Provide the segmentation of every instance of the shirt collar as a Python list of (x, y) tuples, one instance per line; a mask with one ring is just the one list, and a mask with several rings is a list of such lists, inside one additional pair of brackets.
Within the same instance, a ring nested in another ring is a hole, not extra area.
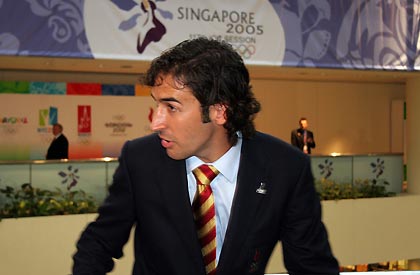
[[(237, 143), (233, 146), (221, 157), (213, 163), (205, 163), (211, 165), (212, 165), (230, 182), (235, 182), (238, 169), (242, 143), (242, 136), (238, 133), (238, 139)], [(194, 169), (204, 163), (204, 162), (195, 156), (186, 159), (186, 165), (187, 173), (190, 173)]]

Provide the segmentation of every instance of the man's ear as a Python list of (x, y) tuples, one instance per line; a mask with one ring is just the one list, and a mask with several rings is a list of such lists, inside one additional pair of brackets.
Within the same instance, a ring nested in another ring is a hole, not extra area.
[(210, 107), (211, 109), (211, 119), (218, 124), (221, 125), (225, 124), (226, 120), (227, 120), (226, 115), (226, 111), (227, 107), (225, 105), (221, 104), (215, 104)]

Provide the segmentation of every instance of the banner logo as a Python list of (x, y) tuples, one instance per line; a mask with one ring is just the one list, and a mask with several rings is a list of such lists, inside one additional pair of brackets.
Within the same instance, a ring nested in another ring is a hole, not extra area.
[(2, 131), (4, 136), (5, 135), (15, 135), (18, 131), (19, 128), (24, 124), (28, 124), (28, 118), (26, 117), (19, 117), (12, 116), (8, 117), (0, 117), (0, 128)]
[(10, 125), (19, 124), (27, 124), (28, 122), (28, 118), (26, 117), (4, 117), (0, 118), (0, 124), (12, 124)]
[(89, 105), (78, 105), (78, 135), (81, 136), (90, 135), (91, 133), (91, 106)]
[(39, 110), (39, 126), (41, 126), (43, 127), (56, 124), (58, 121), (58, 109), (55, 107), (49, 107), (49, 109), (43, 109)]
[(39, 126), (37, 130), (39, 133), (46, 133), (51, 131), (50, 125), (51, 126), (57, 123), (58, 123), (58, 108), (50, 106), (48, 109), (40, 109), (38, 113), (38, 126)]
[[(232, 45), (247, 63), (281, 64), (286, 49), (283, 27), (278, 14), (270, 1), (246, 1), (234, 0), (230, 1), (214, 0), (210, 1), (204, 0), (152, 1), (148, 0), (138, 1), (124, 1), (114, 0), (108, 1), (96, 0), (84, 1), (84, 16), (85, 28), (90, 48), (94, 58), (99, 58), (151, 60), (160, 55), (164, 49), (168, 49), (182, 41), (203, 36), (211, 39), (222, 40)], [(108, 37), (113, 37), (112, 41)]]
[(128, 122), (125, 121), (125, 116), (122, 114), (117, 114), (119, 115), (114, 115), (111, 122), (106, 122), (105, 125), (106, 128), (111, 128), (112, 130), (112, 136), (126, 136), (127, 134), (126, 132), (127, 128), (131, 128), (133, 126), (132, 123)]
[[(119, 24), (118, 28), (123, 31), (128, 31), (132, 29), (139, 29), (139, 32), (137, 36), (137, 43), (136, 47), (139, 54), (143, 53), (147, 46), (152, 42), (159, 42), (166, 32), (166, 28), (162, 22), (158, 18), (155, 13), (156, 9), (161, 15), (165, 12), (161, 9), (157, 9), (157, 4), (152, 1), (142, 1), (139, 3), (135, 3), (133, 0), (132, 5), (130, 10), (139, 10), (128, 18), (124, 20)], [(125, 8), (126, 3), (118, 0), (110, 0), (121, 9)]]

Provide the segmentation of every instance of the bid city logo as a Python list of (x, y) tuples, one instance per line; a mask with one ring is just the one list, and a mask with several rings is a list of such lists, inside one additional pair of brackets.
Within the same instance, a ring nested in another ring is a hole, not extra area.
[(2, 117), (0, 120), (0, 124), (8, 124), (12, 125), (17, 124), (27, 124), (28, 122), (28, 118), (26, 117)]
[(28, 124), (28, 118), (26, 117), (17, 117), (11, 116), (9, 117), (0, 117), (0, 129), (2, 129), (2, 133), (6, 135), (15, 135), (20, 127), (25, 124)]
[(91, 106), (89, 105), (78, 105), (78, 135), (81, 136), (90, 136), (92, 131), (92, 113)]
[(49, 108), (45, 109), (40, 109), (38, 113), (39, 115), (38, 123), (39, 127), (37, 128), (37, 132), (40, 133), (50, 133), (51, 131), (51, 126), (58, 122), (58, 108), (50, 106)]
[(105, 125), (106, 128), (111, 128), (112, 130), (112, 136), (124, 136), (128, 133), (126, 133), (127, 128), (129, 128), (133, 126), (132, 123), (128, 122), (125, 121), (125, 116), (121, 114), (117, 114), (112, 117), (113, 121), (109, 122), (106, 122)]
[[(141, 55), (152, 42), (157, 43), (166, 35), (168, 31), (164, 21), (170, 20), (172, 24), (174, 20), (192, 22), (204, 22), (210, 25), (214, 23), (218, 25), (222, 24), (226, 30), (220, 31), (216, 34), (203, 32), (198, 34), (192, 33), (188, 37), (193, 38), (201, 36), (207, 36), (214, 39), (220, 40), (224, 40), (232, 45), (237, 52), (245, 59), (250, 59), (256, 52), (257, 37), (264, 35), (264, 25), (257, 24), (254, 12), (220, 10), (207, 8), (188, 7), (180, 4), (174, 13), (161, 7), (158, 7), (158, 1), (151, 1), (145, 0), (137, 2), (133, 1), (125, 1), (111, 0), (120, 10), (129, 11), (128, 15), (119, 24), (118, 29), (124, 33), (137, 28), (136, 50)], [(163, 18), (163, 23), (159, 18)]]

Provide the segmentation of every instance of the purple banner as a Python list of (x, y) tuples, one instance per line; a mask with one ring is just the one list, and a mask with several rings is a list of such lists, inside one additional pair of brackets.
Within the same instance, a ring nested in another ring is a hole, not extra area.
[(158, 0), (154, 1), (110, 0), (70, 0), (52, 1), (38, 0), (10, 1), (0, 0), (0, 55), (38, 56), (110, 59), (151, 60), (163, 50), (183, 40), (202, 35), (229, 41), (240, 53), (248, 64), (301, 67), (396, 70), (412, 71), (420, 68), (419, 47), (419, 29), (420, 3), (414, 0), (388, 1), (384, 0), (319, 0), (315, 1), (301, 0), (263, 0), (246, 2), (214, 0), (210, 1), (198, 0), (193, 2), (184, 0), (174, 1)]

